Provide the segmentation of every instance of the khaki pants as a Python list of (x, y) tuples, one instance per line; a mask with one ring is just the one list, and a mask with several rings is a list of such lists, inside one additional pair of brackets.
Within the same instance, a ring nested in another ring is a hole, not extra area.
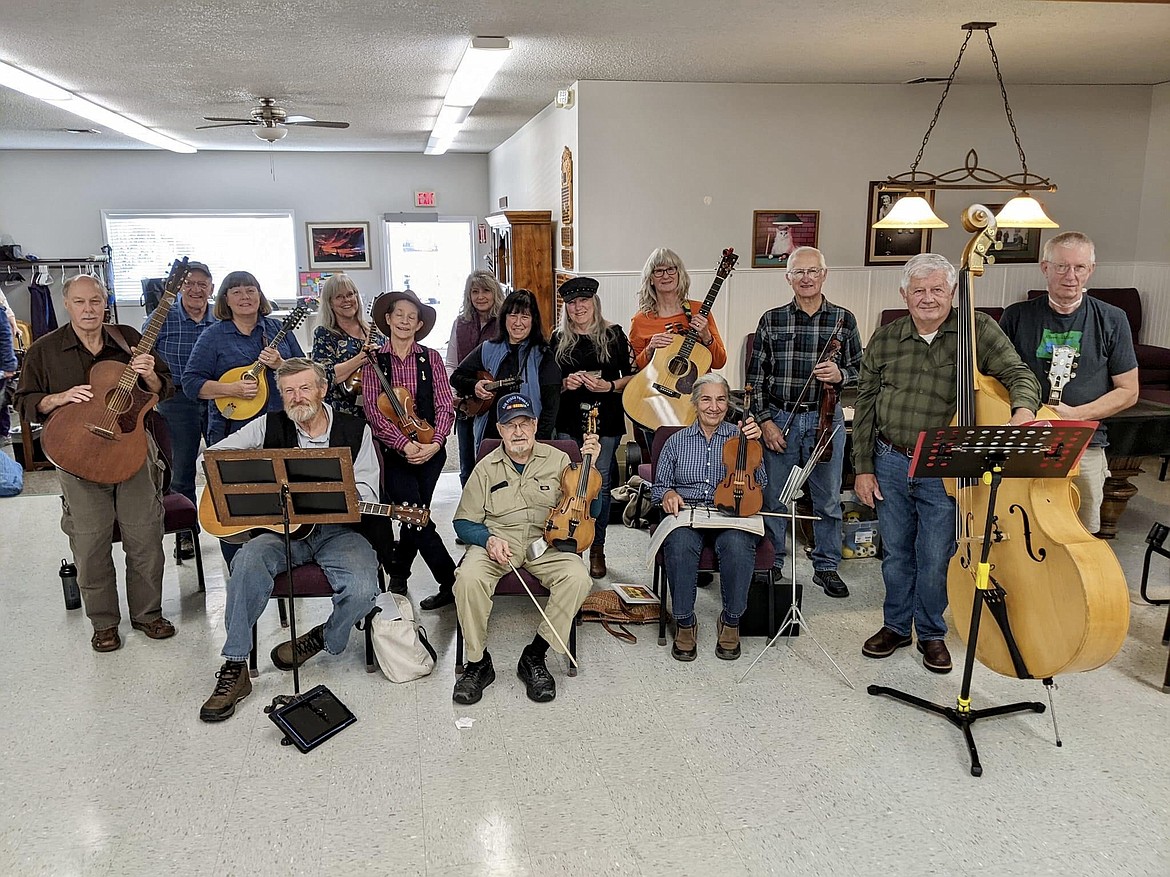
[(1101, 447), (1089, 447), (1081, 458), (1079, 474), (1073, 479), (1080, 495), (1079, 517), (1089, 533), (1094, 534), (1100, 530), (1100, 511), (1103, 500), (1103, 488), (1105, 480), (1109, 473), (1105, 449)]
[[(483, 547), (473, 545), (469, 547), (466, 555), (457, 570), (454, 590), (459, 622), (465, 639), (465, 659), (469, 662), (481, 661), (485, 649), (488, 623), (493, 605), (493, 597), (498, 580), (511, 569), (492, 561)], [(558, 634), (567, 645), (574, 618), (593, 585), (585, 564), (579, 556), (550, 549), (541, 557), (516, 566), (529, 570), (551, 593), (544, 609)], [(543, 619), (537, 632), (558, 652), (563, 651)]]
[(118, 485), (105, 485), (87, 481), (58, 470), (63, 506), (61, 526), (69, 541), (78, 571), (78, 581), (87, 615), (95, 630), (118, 626), (121, 619), (116, 574), (112, 557), (112, 534), (114, 520), (118, 522), (126, 558), (126, 591), (131, 620), (147, 623), (161, 616), (161, 593), (164, 562), (163, 542), (163, 510), (161, 498), (161, 478), (156, 449), (151, 441), (146, 462), (132, 478)]

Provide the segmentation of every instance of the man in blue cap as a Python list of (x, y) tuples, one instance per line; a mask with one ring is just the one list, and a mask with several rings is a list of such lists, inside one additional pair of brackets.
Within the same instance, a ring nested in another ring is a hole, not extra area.
[[(491, 657), (484, 647), (496, 583), (514, 566), (527, 569), (551, 592), (545, 611), (553, 628), (542, 622), (532, 642), (524, 648), (516, 672), (526, 686), (528, 698), (543, 703), (556, 698), (555, 683), (544, 662), (549, 646), (561, 652), (561, 642), (567, 642), (574, 619), (592, 584), (585, 562), (576, 554), (550, 549), (532, 560), (525, 555), (529, 545), (541, 539), (545, 523), (561, 497), (561, 473), (571, 461), (563, 451), (536, 441), (537, 417), (527, 396), (513, 392), (500, 399), (497, 410), (501, 444), (474, 466), (453, 519), (456, 533), (469, 547), (457, 571), (454, 590), (459, 622), (465, 638), (466, 668), (454, 687), (453, 701), (470, 705), (480, 701), (484, 688), (496, 679)], [(597, 435), (586, 435), (581, 451), (596, 460), (601, 448)]]

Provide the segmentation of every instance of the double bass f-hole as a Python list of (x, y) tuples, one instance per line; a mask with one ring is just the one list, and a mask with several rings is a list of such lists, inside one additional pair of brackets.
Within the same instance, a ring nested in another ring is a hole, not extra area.
[(1012, 504), (1009, 508), (1009, 514), (1014, 514), (1018, 511), (1022, 519), (1024, 533), (1025, 547), (1028, 555), (1033, 561), (1038, 563), (1043, 562), (1047, 554), (1046, 548), (1040, 547), (1034, 551), (1032, 541), (1032, 531), (1030, 519), (1027, 510), (1023, 508), (1020, 504)]

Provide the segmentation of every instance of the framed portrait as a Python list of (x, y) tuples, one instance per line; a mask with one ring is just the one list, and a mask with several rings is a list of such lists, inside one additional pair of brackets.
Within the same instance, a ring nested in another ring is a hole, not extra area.
[(372, 268), (369, 249), (370, 231), (369, 222), (348, 222), (344, 223), (306, 223), (310, 271), (327, 271), (333, 269), (368, 269)]
[[(869, 198), (866, 224), (867, 240), (865, 265), (904, 265), (912, 256), (930, 251), (931, 231), (927, 229), (875, 229), (871, 226), (886, 215), (897, 201), (909, 193), (881, 191), (879, 187), (886, 181), (870, 181), (869, 186)], [(927, 191), (924, 196), (933, 208), (935, 199), (935, 191)]]
[[(995, 264), (1022, 264), (1039, 262), (1041, 229), (1035, 228), (1025, 229), (1006, 228), (997, 230), (996, 240), (1003, 246), (990, 252), (994, 256)], [(993, 214), (997, 214), (1003, 208), (1004, 204), (984, 204)]]
[(786, 268), (789, 253), (801, 246), (817, 247), (820, 210), (763, 210), (753, 212), (752, 245), (752, 268)]

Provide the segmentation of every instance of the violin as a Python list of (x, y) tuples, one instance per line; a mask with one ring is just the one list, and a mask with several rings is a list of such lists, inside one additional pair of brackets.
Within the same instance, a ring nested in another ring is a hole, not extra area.
[[(989, 669), (1006, 676), (1047, 680), (1057, 673), (1091, 670), (1106, 663), (1118, 652), (1125, 639), (1129, 620), (1129, 596), (1122, 568), (1108, 545), (1089, 533), (1079, 521), (1075, 488), (1070, 478), (1006, 478), (999, 484), (989, 552), (990, 583), (1004, 591), (1005, 612), (991, 611), (995, 622), (982, 625), (976, 644), (976, 658)], [(965, 213), (963, 222), (969, 232), (979, 232), (966, 247), (959, 276), (959, 338), (957, 410), (953, 425), (1003, 425), (1012, 417), (1010, 395), (998, 381), (978, 371), (974, 309), (969, 277), (982, 275), (987, 250), (995, 245), (996, 226), (992, 212), (976, 204)], [(958, 549), (950, 562), (947, 581), (949, 599), (959, 634), (968, 636), (991, 486), (979, 480), (947, 481), (947, 490), (955, 495), (958, 509)], [(1060, 421), (1057, 413), (1042, 405), (1037, 420)]]
[[(828, 438), (831, 434), (839, 395), (837, 385), (822, 381), (821, 395), (818, 422), (815, 441), (817, 446), (825, 446), (820, 462), (831, 460), (832, 456), (832, 445)], [(840, 353), (842, 345), (835, 333), (826, 345), (819, 362), (835, 361)]]
[(366, 355), (382, 388), (376, 402), (379, 411), (399, 429), (410, 440), (420, 444), (428, 444), (433, 442), (435, 430), (426, 420), (418, 416), (413, 398), (405, 388), (392, 386), (374, 354), (367, 350)]
[[(602, 474), (592, 463), (592, 454), (586, 453), (580, 463), (571, 462), (561, 473), (561, 498), (559, 503), (551, 512), (544, 529), (543, 537), (551, 547), (570, 553), (580, 554), (591, 546), (595, 536), (595, 521), (589, 514), (591, 502), (599, 496), (602, 485)], [(599, 406), (594, 404), (589, 409), (586, 419), (585, 434), (596, 434)]]
[[(755, 472), (762, 463), (763, 447), (760, 441), (747, 439), (741, 432), (741, 436), (725, 441), (722, 451), (722, 459), (728, 475), (715, 489), (714, 504), (719, 511), (737, 517), (747, 517), (759, 513), (763, 504), (763, 488), (756, 479)], [(752, 385), (745, 386), (743, 415), (746, 420), (751, 405)]]

